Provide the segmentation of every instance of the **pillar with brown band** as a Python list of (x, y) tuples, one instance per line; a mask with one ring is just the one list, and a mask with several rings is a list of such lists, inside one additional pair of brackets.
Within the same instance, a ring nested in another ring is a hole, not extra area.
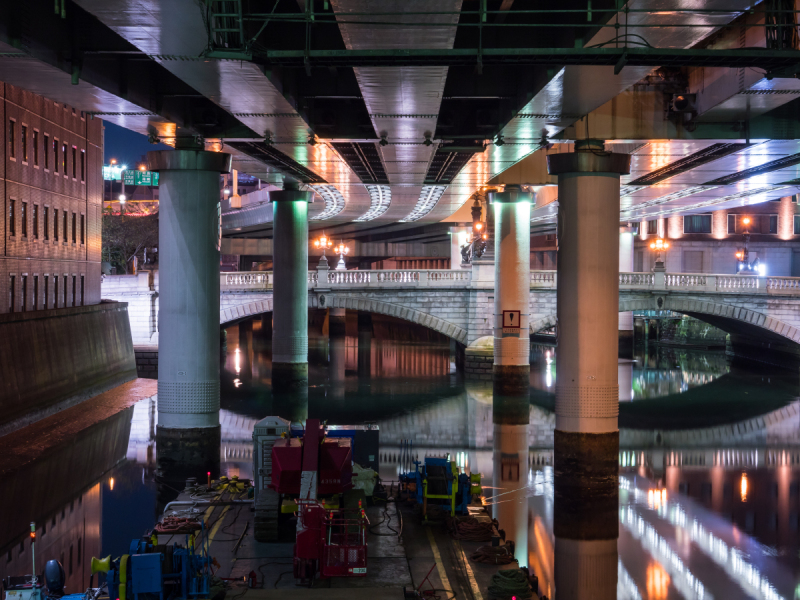
[[(586, 560), (597, 560), (614, 555), (617, 535), (619, 431), (618, 346), (620, 175), (629, 173), (630, 156), (605, 151), (603, 141), (584, 140), (575, 143), (575, 152), (547, 156), (549, 173), (558, 176), (558, 281), (557, 300), (558, 338), (554, 449), (554, 484), (555, 491), (554, 532), (567, 556), (587, 552)], [(612, 577), (603, 585), (616, 587), (616, 577)], [(581, 597), (577, 588), (569, 597)]]
[(518, 186), (506, 186), (504, 192), (490, 193), (491, 209), (494, 215), (495, 292), (494, 305), (494, 351), (493, 378), (495, 395), (528, 395), (530, 371), (530, 310), (529, 306), (530, 288), (530, 218), (532, 194), (521, 190)]

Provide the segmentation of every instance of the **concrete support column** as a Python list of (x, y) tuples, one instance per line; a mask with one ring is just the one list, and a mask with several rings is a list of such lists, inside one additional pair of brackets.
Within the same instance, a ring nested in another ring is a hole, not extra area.
[(494, 317), (494, 351), (493, 378), (495, 393), (515, 395), (527, 394), (529, 386), (530, 362), (530, 311), (529, 307), (530, 285), (530, 218), (532, 195), (512, 186), (506, 186), (506, 191), (490, 193), (494, 218), (495, 280)]
[[(634, 237), (633, 228), (626, 226), (619, 228), (619, 273), (631, 273), (634, 269)], [(619, 312), (619, 331), (618, 335), (619, 343), (619, 356), (628, 359), (633, 357), (633, 343), (634, 339), (633, 316), (633, 312), (628, 311), (624, 312)]]
[[(630, 156), (604, 152), (603, 142), (594, 140), (576, 142), (576, 152), (548, 156), (549, 173), (558, 176), (559, 218), (558, 227), (559, 245), (557, 307), (559, 344), (556, 360), (557, 373), (554, 444), (554, 535), (569, 542), (560, 544), (565, 553), (577, 558), (585, 551), (589, 561), (599, 560), (610, 569), (602, 557), (614, 556), (617, 534), (619, 433), (618, 428), (619, 391), (618, 384), (619, 206), (620, 175), (629, 172)], [(564, 596), (578, 598), (584, 590), (578, 586)], [(601, 587), (612, 595), (610, 580)], [(586, 542), (608, 540), (600, 546)]]
[(335, 336), (346, 336), (346, 309), (342, 308), (328, 308), (329, 326), (329, 337), (332, 338)]
[(329, 338), (329, 375), (331, 399), (338, 402), (343, 401), (345, 396), (346, 366), (346, 338), (343, 332), (335, 333), (332, 331)]
[(357, 314), (358, 322), (358, 363), (357, 370), (360, 378), (368, 378), (371, 373), (371, 352), (373, 332), (372, 314), (360, 310)]
[(158, 427), (173, 429), (219, 428), (219, 398), (220, 330), (219, 321), (220, 267), (219, 174), (230, 171), (231, 158), (229, 154), (207, 152), (196, 148), (175, 150), (148, 152), (149, 169), (160, 173), (159, 254), (159, 328)]
[(270, 199), (273, 203), (274, 259), (273, 273), (274, 281), (272, 350), (273, 354), (272, 375), (274, 389), (290, 389), (307, 386), (308, 370), (308, 292), (307, 288), (308, 260), (308, 203), (312, 200), (313, 192), (301, 192), (296, 184), (286, 181), (284, 190), (270, 193)]

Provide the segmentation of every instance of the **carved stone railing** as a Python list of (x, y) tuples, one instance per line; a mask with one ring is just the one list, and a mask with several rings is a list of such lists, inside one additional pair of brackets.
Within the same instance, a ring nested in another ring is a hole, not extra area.
[[(619, 273), (619, 289), (628, 291), (643, 290), (673, 292), (677, 291), (740, 294), (800, 295), (800, 278), (788, 277), (767, 277), (743, 275), (704, 274), (652, 273)], [(307, 282), (309, 289), (388, 288), (469, 288), (473, 283), (471, 270), (354, 270), (340, 271), (320, 269), (308, 271)], [(273, 288), (273, 272), (235, 272), (221, 274), (221, 290), (230, 292), (243, 291), (267, 291)], [(532, 290), (557, 288), (557, 271), (530, 271), (530, 286)]]

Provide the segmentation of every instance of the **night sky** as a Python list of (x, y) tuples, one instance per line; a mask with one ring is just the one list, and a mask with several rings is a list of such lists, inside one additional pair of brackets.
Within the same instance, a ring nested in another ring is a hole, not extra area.
[(104, 164), (108, 164), (111, 158), (116, 158), (119, 164), (124, 164), (131, 168), (135, 168), (138, 163), (142, 161), (142, 157), (149, 151), (170, 149), (170, 147), (163, 144), (150, 144), (146, 136), (126, 129), (106, 121), (104, 125), (105, 129)]

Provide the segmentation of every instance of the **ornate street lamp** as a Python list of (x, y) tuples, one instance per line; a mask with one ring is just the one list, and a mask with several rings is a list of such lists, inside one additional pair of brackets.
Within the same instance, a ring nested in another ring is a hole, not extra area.
[(333, 249), (335, 253), (339, 254), (340, 258), (335, 270), (346, 270), (345, 260), (345, 256), (349, 253), (349, 247), (345, 246), (343, 242), (339, 242), (341, 243)]
[(319, 266), (324, 266), (324, 268), (328, 268), (328, 263), (326, 255), (326, 250), (330, 249), (333, 244), (332, 240), (323, 233), (322, 236), (314, 240), (313, 244), (316, 249), (322, 249), (322, 255), (319, 262)]
[(665, 265), (662, 259), (662, 251), (666, 251), (669, 247), (669, 243), (665, 239), (661, 238), (656, 238), (650, 245), (650, 249), (657, 252), (656, 257), (655, 265), (653, 270), (659, 272), (665, 272)]

